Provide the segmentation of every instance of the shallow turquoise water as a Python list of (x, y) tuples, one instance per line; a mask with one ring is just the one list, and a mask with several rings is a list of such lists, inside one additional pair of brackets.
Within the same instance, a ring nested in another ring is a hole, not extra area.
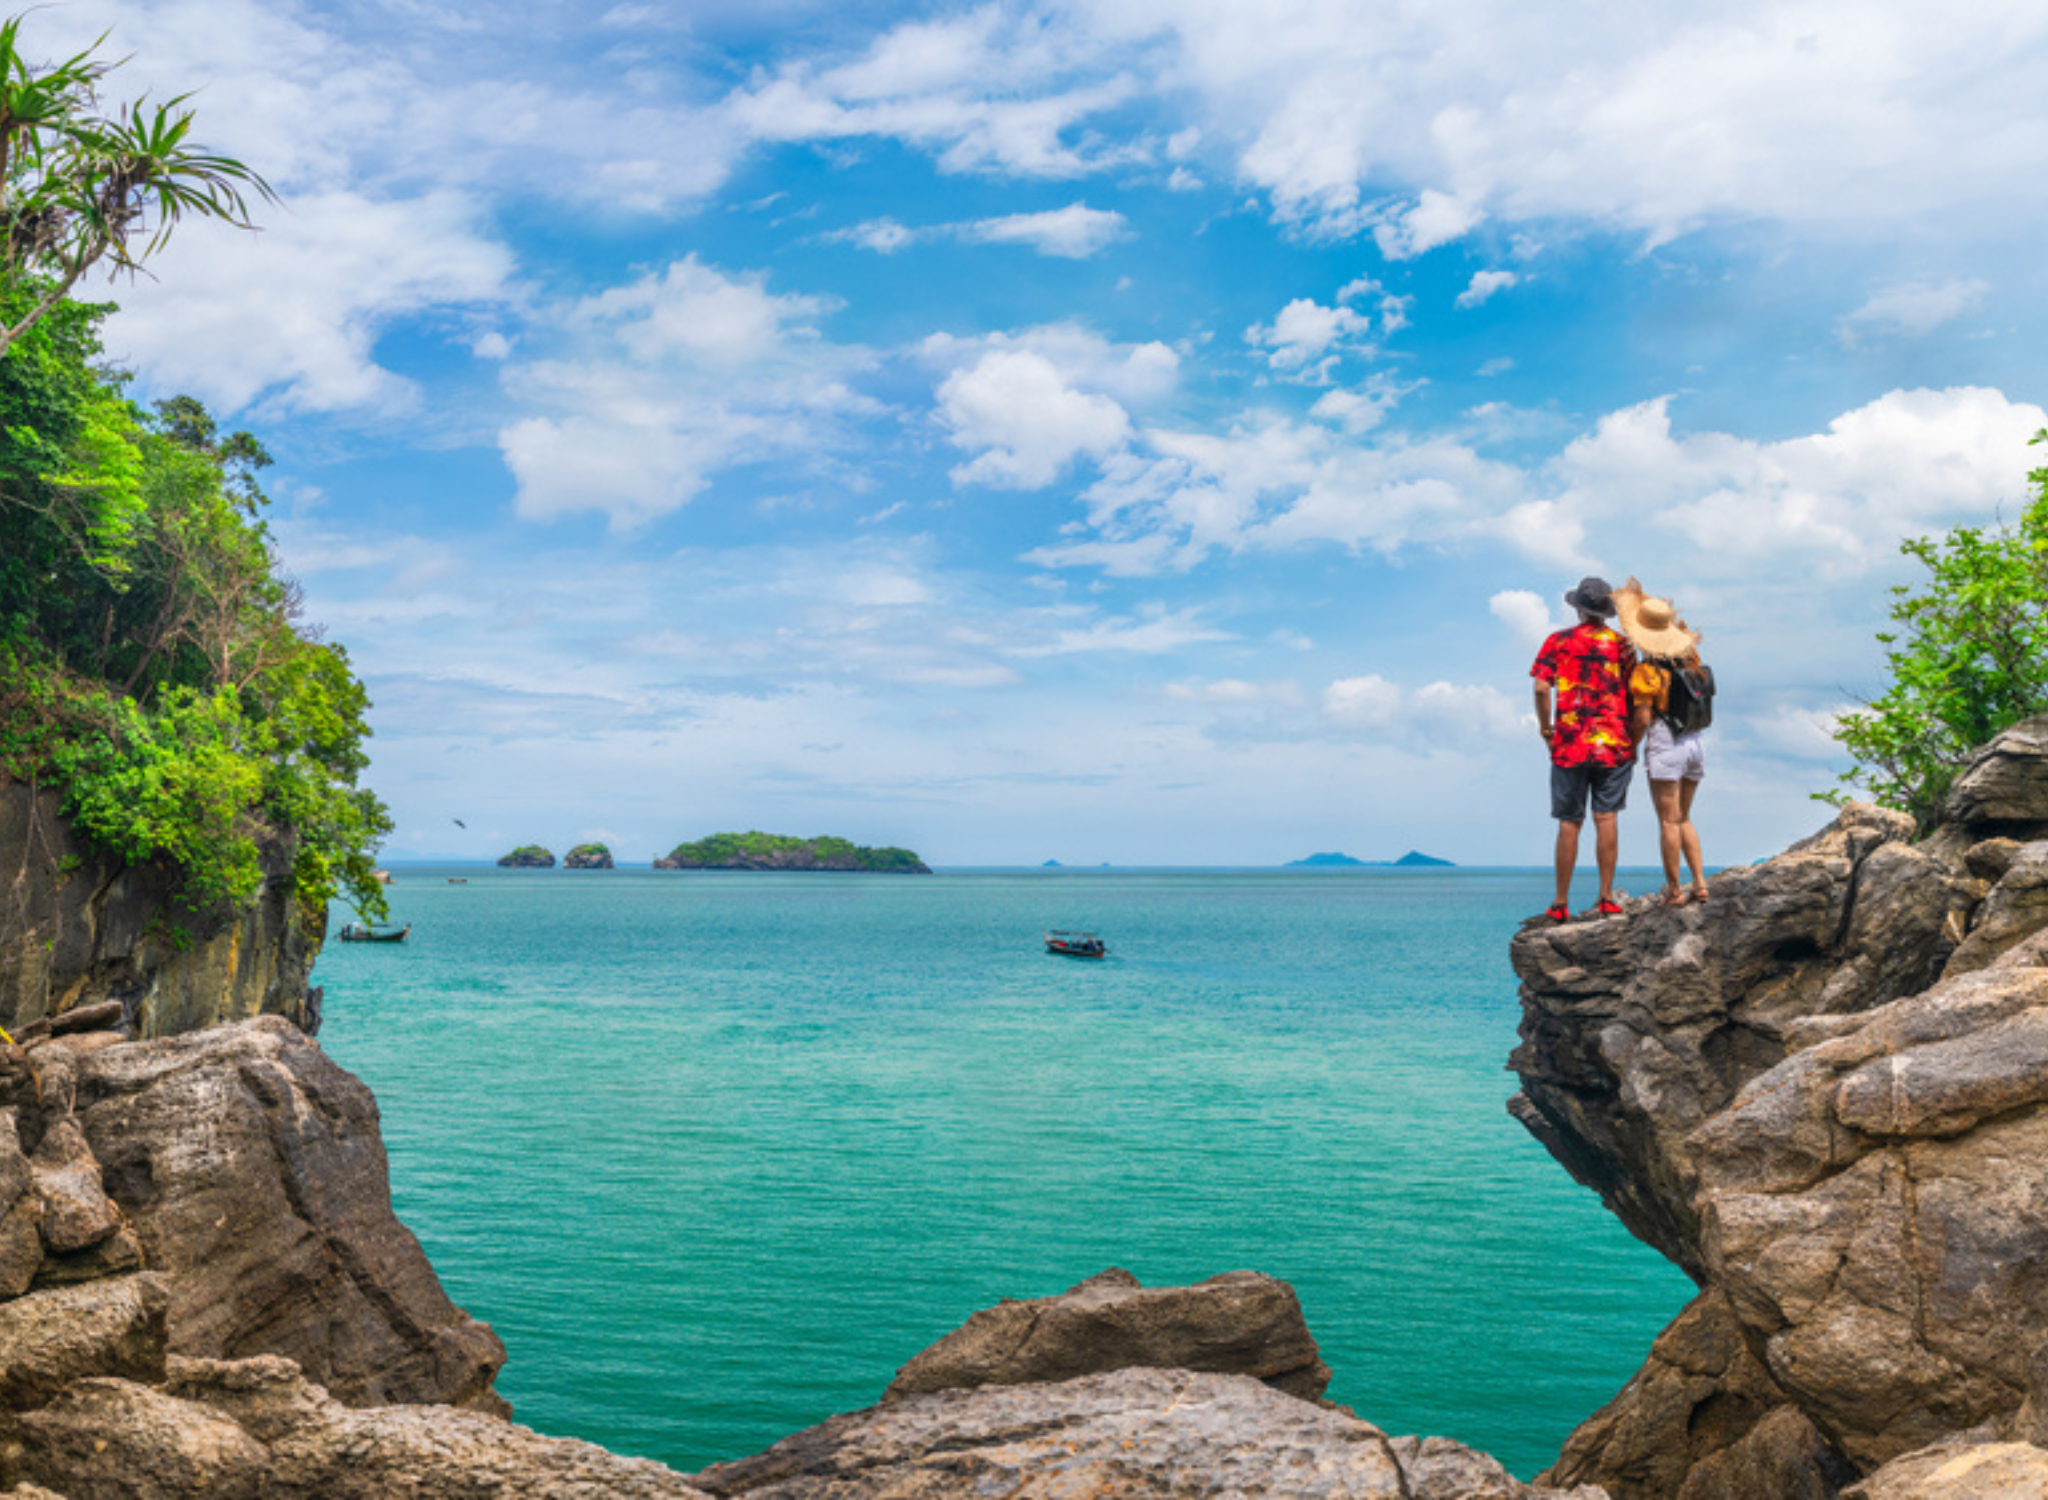
[[(325, 1046), (379, 1095), (397, 1205), (457, 1301), (496, 1328), (512, 1355), (499, 1384), (526, 1424), (689, 1468), (750, 1453), (831, 1413), (870, 1404), (909, 1355), (998, 1297), (1048, 1295), (1114, 1263), (1154, 1285), (1253, 1267), (1294, 1283), (1335, 1379), (1328, 1393), (1391, 1431), (1443, 1434), (1491, 1451), (1525, 1478), (1638, 1367), (1652, 1337), (1691, 1293), (1685, 1277), (1631, 1238), (1504, 1113), (1518, 1009), (1505, 946), (1517, 920), (1547, 903), (1548, 876), (1537, 872), (946, 872), (929, 878), (398, 868), (393, 915), (415, 925), (404, 947), (330, 946), (314, 978), (327, 987)], [(1042, 926), (1099, 927), (1114, 956), (1096, 963), (1043, 954)]]

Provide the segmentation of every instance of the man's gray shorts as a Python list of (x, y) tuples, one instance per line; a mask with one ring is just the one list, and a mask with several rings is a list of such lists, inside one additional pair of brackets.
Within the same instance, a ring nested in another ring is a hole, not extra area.
[(1595, 814), (1617, 813), (1625, 808), (1629, 783), (1634, 768), (1632, 762), (1613, 767), (1586, 765), (1568, 768), (1552, 765), (1550, 786), (1552, 818), (1562, 822), (1584, 823), (1589, 798)]

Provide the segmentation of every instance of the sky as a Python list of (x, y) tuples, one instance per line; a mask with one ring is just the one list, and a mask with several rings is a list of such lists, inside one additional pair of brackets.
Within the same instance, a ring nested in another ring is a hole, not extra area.
[[(491, 858), (518, 843), (606, 840), (623, 864), (721, 829), (823, 834), (915, 848), (933, 864), (1265, 865), (1331, 850), (1382, 860), (1414, 848), (1471, 865), (1548, 861), (1547, 758), (1531, 710), (1528, 664), (1580, 576), (1637, 577), (1698, 627), (1721, 687), (1697, 817), (1710, 863), (1765, 857), (1826, 820), (1834, 715), (1883, 689), (1882, 629), (1907, 537), (2016, 515), (2043, 425), (2048, 8), (1971, 0), (1727, 0), (1595, 5), (1566, 0), (1074, 0), (1044, 4), (350, 0), (70, 0), (32, 12), (23, 45), (52, 58), (107, 34), (111, 96), (191, 94), (196, 138), (257, 168), (279, 192), (255, 233), (188, 225), (141, 279), (116, 285), (107, 343), (144, 400), (190, 392), (269, 445), (272, 531), (314, 623), (347, 648), (374, 701), (371, 781), (395, 813), (389, 858)], [(1622, 826), (1624, 862), (1654, 860), (1655, 822), (1640, 784)]]

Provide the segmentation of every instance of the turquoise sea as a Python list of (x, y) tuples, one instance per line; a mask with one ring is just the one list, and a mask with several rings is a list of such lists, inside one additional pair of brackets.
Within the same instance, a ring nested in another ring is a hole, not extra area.
[[(399, 1215), (420, 1237), (453, 1298), (497, 1330), (511, 1351), (499, 1386), (528, 1425), (689, 1468), (751, 1453), (832, 1413), (871, 1404), (907, 1357), (995, 1299), (1050, 1294), (1112, 1264), (1159, 1285), (1250, 1267), (1291, 1281), (1335, 1376), (1328, 1395), (1391, 1431), (1446, 1435), (1492, 1452), (1525, 1478), (1550, 1460), (1569, 1429), (1619, 1389), (1691, 1288), (1681, 1273), (1632, 1238), (1504, 1113), (1518, 1010), (1505, 946), (1518, 920), (1547, 903), (1548, 875), (1530, 871), (954, 871), (928, 877), (535, 871), (396, 866), (392, 913), (414, 927), (404, 947), (331, 945), (320, 960), (327, 1051), (377, 1091)], [(1043, 953), (1043, 926), (1100, 928), (1113, 956), (1096, 963)]]

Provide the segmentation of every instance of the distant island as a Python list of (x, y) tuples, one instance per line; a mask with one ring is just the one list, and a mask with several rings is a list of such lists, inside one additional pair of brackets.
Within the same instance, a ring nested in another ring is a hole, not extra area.
[(1041, 868), (1052, 869), (1063, 868), (1061, 862), (1055, 859), (1048, 859), (1041, 864)]
[(1394, 861), (1364, 861), (1336, 852), (1314, 854), (1304, 859), (1288, 862), (1282, 868), (1295, 869), (1454, 867), (1454, 862), (1430, 856), (1412, 850)]
[(754, 832), (719, 833), (697, 841), (679, 845), (668, 855), (653, 861), (654, 868), (668, 870), (758, 870), (927, 874), (931, 871), (912, 850), (893, 847), (870, 848), (836, 837), (799, 838)]
[(602, 843), (585, 843), (572, 848), (564, 858), (563, 867), (567, 869), (615, 869), (613, 857), (607, 846)]
[(550, 850), (538, 845), (526, 845), (517, 848), (498, 859), (498, 866), (510, 868), (555, 868), (556, 858)]

